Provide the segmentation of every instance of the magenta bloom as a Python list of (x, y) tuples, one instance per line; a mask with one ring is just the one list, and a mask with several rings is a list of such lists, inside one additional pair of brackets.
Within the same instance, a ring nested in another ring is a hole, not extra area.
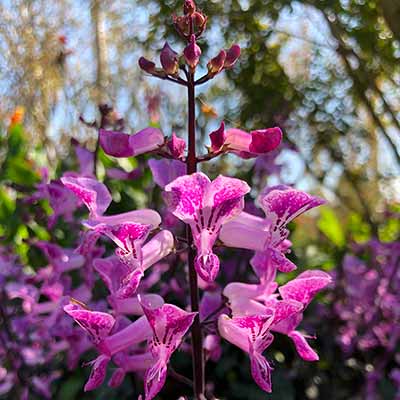
[(179, 159), (183, 157), (186, 147), (186, 143), (184, 139), (177, 137), (175, 133), (173, 132), (171, 137), (167, 143), (167, 146), (171, 154), (175, 159)]
[(268, 362), (262, 354), (273, 341), (273, 336), (270, 332), (270, 328), (274, 318), (273, 311), (266, 309), (265, 315), (258, 315), (230, 318), (224, 314), (219, 317), (218, 322), (218, 329), (221, 336), (244, 351), (249, 354), (251, 366), (251, 373), (255, 381), (265, 392), (272, 392), (271, 373), (272, 369)]
[(279, 146), (282, 140), (282, 131), (277, 127), (252, 131), (249, 133), (239, 129), (231, 128), (225, 131), (224, 123), (222, 122), (220, 127), (209, 135), (211, 142), (211, 150), (215, 152), (223, 150), (232, 152), (243, 158), (250, 158), (273, 151), (275, 149)]
[(149, 127), (131, 135), (125, 133), (105, 130), (100, 128), (99, 133), (99, 138), (100, 144), (106, 154), (116, 157), (128, 157), (135, 156), (158, 149), (160, 147), (164, 144), (164, 137), (161, 131), (156, 128)]
[(289, 272), (297, 267), (283, 255), (288, 248), (288, 244), (287, 239), (289, 232), (286, 227), (289, 222), (306, 211), (311, 209), (324, 203), (324, 200), (293, 188), (283, 185), (279, 185), (270, 188), (266, 188), (259, 196), (257, 200), (259, 205), (263, 210), (265, 214), (265, 219), (243, 212), (236, 218), (223, 226), (220, 235), (221, 240), (228, 246), (256, 250), (256, 255), (252, 261), (253, 266), (262, 276), (262, 271), (267, 270), (269, 262), (282, 272)]
[(149, 308), (143, 304), (143, 309), (153, 332), (153, 337), (149, 344), (150, 349), (156, 361), (154, 365), (147, 370), (144, 378), (145, 388), (145, 400), (151, 400), (157, 395), (164, 385), (167, 374), (167, 365), (172, 354), (180, 345), (184, 336), (192, 324), (197, 313), (187, 312), (171, 304), (164, 304), (162, 307), (154, 309)]
[(208, 282), (214, 281), (219, 271), (219, 260), (212, 250), (221, 228), (228, 220), (236, 216), (243, 209), (244, 203), (243, 196), (251, 190), (247, 183), (238, 179), (221, 176), (212, 181), (204, 174), (200, 172), (180, 177), (165, 187), (165, 199), (168, 206), (174, 215), (190, 226), (197, 251), (195, 266), (200, 277)]

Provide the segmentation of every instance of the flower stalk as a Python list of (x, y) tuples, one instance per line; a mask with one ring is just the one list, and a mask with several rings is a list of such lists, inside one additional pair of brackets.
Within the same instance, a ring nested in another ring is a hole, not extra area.
[[(204, 392), (204, 360), (202, 344), (202, 328), (200, 322), (199, 315), (197, 314), (193, 323), (191, 332), (192, 338), (192, 352), (193, 372), (194, 392), (196, 399), (200, 399)], [(197, 172), (196, 143), (195, 97), (195, 90), (194, 73), (189, 71), (187, 84), (188, 92), (188, 153), (186, 162), (187, 168), (187, 174), (191, 174)], [(195, 268), (195, 261), (196, 251), (193, 245), (193, 237), (191, 231), (190, 226), (187, 226), (186, 230), (188, 249), (189, 286), (191, 303), (191, 312), (199, 312), (199, 293), (197, 279), (197, 274)]]

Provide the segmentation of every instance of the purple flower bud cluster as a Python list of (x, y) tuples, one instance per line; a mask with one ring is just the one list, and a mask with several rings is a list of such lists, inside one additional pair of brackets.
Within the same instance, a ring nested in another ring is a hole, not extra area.
[(344, 293), (334, 304), (335, 317), (342, 321), (339, 329), (338, 342), (347, 358), (357, 354), (361, 354), (361, 361), (364, 365), (366, 385), (366, 399), (376, 399), (379, 381), (384, 378), (389, 366), (393, 369), (389, 375), (396, 386), (400, 396), (400, 383), (398, 377), (400, 365), (400, 354), (398, 345), (400, 341), (400, 242), (383, 243), (376, 239), (372, 239), (364, 244), (353, 245), (353, 253), (345, 255), (341, 273), (336, 272), (336, 287)]

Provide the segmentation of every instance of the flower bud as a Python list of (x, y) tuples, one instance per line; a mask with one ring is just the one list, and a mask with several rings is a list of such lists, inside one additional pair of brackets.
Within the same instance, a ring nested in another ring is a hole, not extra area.
[(172, 156), (176, 159), (182, 158), (184, 155), (186, 144), (185, 140), (176, 136), (176, 135), (173, 131), (172, 136), (168, 142), (167, 141), (167, 146)]
[(230, 47), (230, 48), (226, 53), (226, 57), (224, 67), (227, 68), (231, 68), (236, 62), (240, 56), (240, 51), (241, 53), (240, 46), (236, 44), (235, 44)]
[(147, 59), (144, 57), (140, 57), (138, 63), (140, 68), (144, 71), (150, 74), (152, 74), (154, 73), (156, 69), (156, 64), (151, 61)]
[(189, 24), (191, 19), (185, 16), (173, 16), (173, 22), (174, 26), (177, 31), (182, 37), (187, 38), (189, 35), (190, 28)]
[(183, 8), (183, 11), (185, 15), (191, 15), (195, 12), (196, 8), (195, 2), (192, 0), (185, 0)]
[(184, 57), (187, 63), (191, 69), (195, 69), (199, 62), (201, 51), (200, 47), (196, 44), (196, 39), (195, 35), (192, 35), (190, 41), (189, 45), (184, 49)]
[(222, 49), (217, 56), (211, 59), (207, 65), (209, 73), (213, 76), (217, 74), (223, 69), (225, 61), (226, 56), (226, 52)]
[(207, 18), (205, 15), (200, 12), (195, 12), (192, 17), (193, 19), (193, 23), (195, 28), (196, 36), (199, 37), (204, 31), (206, 26)]
[(175, 75), (178, 71), (179, 65), (178, 58), (178, 54), (171, 48), (167, 42), (166, 42), (161, 52), (160, 57), (160, 61), (163, 68), (165, 72), (169, 75)]

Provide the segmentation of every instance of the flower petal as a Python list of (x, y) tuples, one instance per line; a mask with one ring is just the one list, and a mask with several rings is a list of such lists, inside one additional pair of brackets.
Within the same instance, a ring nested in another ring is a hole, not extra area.
[(279, 288), (279, 292), (283, 299), (292, 299), (300, 302), (306, 306), (318, 292), (327, 286), (332, 280), (329, 274), (322, 271), (316, 270), (310, 270), (302, 273), (296, 278), (290, 281), (284, 285)]
[(64, 311), (69, 315), (88, 333), (90, 337), (92, 342), (96, 345), (106, 338), (110, 333), (115, 323), (114, 317), (109, 314), (102, 312), (93, 311), (86, 309), (78, 303), (70, 303), (64, 307)]
[(130, 157), (134, 155), (134, 152), (129, 143), (131, 135), (125, 133), (100, 129), (99, 132), (99, 139), (100, 145), (106, 154), (110, 155), (114, 157)]
[(165, 383), (167, 374), (167, 364), (164, 359), (160, 359), (151, 367), (146, 371), (144, 379), (145, 395), (145, 400), (152, 400), (160, 391), (163, 387)]
[(279, 146), (282, 140), (282, 133), (281, 128), (275, 127), (273, 128), (263, 129), (250, 132), (251, 134), (251, 143), (249, 147), (249, 152), (257, 154), (264, 154), (268, 152), (272, 151)]
[(163, 189), (164, 187), (177, 178), (186, 174), (186, 164), (181, 161), (177, 160), (161, 159), (150, 159), (148, 162), (150, 168), (153, 175), (154, 182)]
[(168, 206), (173, 214), (184, 222), (189, 222), (194, 219), (199, 209), (203, 207), (203, 198), (205, 190), (210, 181), (206, 175), (200, 172), (179, 177), (165, 187), (165, 191), (164, 198)]
[(110, 204), (112, 200), (112, 198), (106, 186), (94, 179), (81, 177), (75, 178), (66, 176), (61, 178), (62, 183), (76, 195), (88, 208), (92, 217), (95, 217), (103, 214)]
[(249, 356), (250, 354), (251, 372), (252, 376), (254, 380), (261, 389), (269, 393), (272, 392), (272, 388), (271, 373), (272, 369), (265, 357), (261, 353), (254, 350), (253, 344), (250, 344), (250, 349)]
[(91, 373), (87, 382), (84, 387), (84, 391), (90, 391), (95, 389), (99, 387), (103, 382), (105, 378), (107, 366), (109, 361), (110, 361), (110, 357), (106, 355), (101, 354), (101, 355), (91, 362), (92, 368)]
[(220, 127), (216, 130), (210, 133), (209, 135), (211, 142), (211, 149), (214, 153), (218, 151), (222, 148), (226, 141), (225, 126), (224, 122), (222, 120)]
[(292, 331), (287, 335), (291, 338), (295, 345), (297, 351), (301, 358), (305, 360), (306, 361), (315, 361), (319, 360), (319, 356), (318, 355), (310, 346), (303, 335), (300, 332), (296, 331)]
[(135, 156), (151, 151), (155, 150), (164, 144), (164, 137), (161, 131), (156, 128), (148, 127), (134, 134), (129, 136), (129, 145), (132, 150), (134, 156)]

